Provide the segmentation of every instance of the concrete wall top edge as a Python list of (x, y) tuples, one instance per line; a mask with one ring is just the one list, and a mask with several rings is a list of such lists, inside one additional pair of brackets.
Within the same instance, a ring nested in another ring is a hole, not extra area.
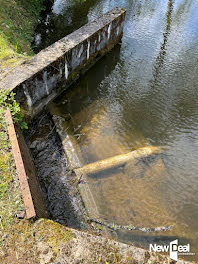
[(88, 39), (95, 33), (119, 17), (125, 14), (126, 10), (122, 8), (117, 7), (109, 12), (103, 15), (96, 20), (85, 25), (80, 28), (72, 33), (61, 39), (45, 49), (40, 52), (39, 53), (23, 63), (23, 64), (17, 67), (12, 71), (3, 79), (0, 81), (0, 85), (1, 89), (8, 89), (11, 91), (15, 88), (21, 84), (26, 80), (30, 78), (40, 71), (44, 69), (49, 65), (65, 54), (66, 52), (87, 39)]

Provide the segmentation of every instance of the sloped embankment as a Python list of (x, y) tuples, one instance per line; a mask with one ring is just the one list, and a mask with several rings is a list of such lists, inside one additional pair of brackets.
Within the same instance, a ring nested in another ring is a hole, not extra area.
[[(0, 72), (1, 78), (12, 68), (19, 64), (25, 59), (33, 54), (31, 47), (31, 43), (35, 27), (39, 20), (41, 10), (44, 10), (43, 4), (45, 0), (28, 0), (30, 1), (22, 0), (1, 0), (0, 9)], [(53, 1), (49, 0), (49, 4)]]

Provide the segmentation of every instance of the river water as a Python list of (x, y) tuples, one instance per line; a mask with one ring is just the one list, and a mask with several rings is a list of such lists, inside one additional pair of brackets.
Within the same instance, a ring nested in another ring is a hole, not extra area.
[(146, 146), (159, 146), (164, 151), (156, 158), (150, 158), (128, 165), (116, 172), (90, 177), (90, 185), (98, 202), (100, 218), (107, 221), (125, 225), (131, 223), (137, 226), (152, 226), (150, 227), (173, 225), (169, 232), (144, 234), (140, 232), (126, 231), (116, 231), (119, 239), (126, 242), (135, 244), (148, 249), (149, 243), (165, 244), (175, 239), (179, 239), (179, 243), (184, 244), (190, 243), (192, 252), (198, 253), (198, 80), (198, 0), (192, 0), (89, 0), (85, 1), (57, 0), (53, 7), (53, 11), (37, 30), (35, 45), (35, 50), (40, 50), (86, 23), (95, 19), (101, 15), (117, 6), (126, 8), (127, 14), (122, 43), (102, 59), (68, 90), (53, 102), (53, 106), (62, 118), (66, 118), (69, 130), (76, 139), (82, 152), (84, 164), (121, 154)]

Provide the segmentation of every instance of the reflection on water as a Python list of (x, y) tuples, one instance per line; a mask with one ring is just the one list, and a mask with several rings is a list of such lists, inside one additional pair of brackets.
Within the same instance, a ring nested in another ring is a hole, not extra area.
[(146, 235), (141, 233), (117, 232), (120, 239), (133, 242), (148, 248), (149, 242), (170, 241), (175, 237), (192, 243), (192, 251), (198, 252), (198, 164), (198, 88), (198, 2), (194, 0), (105, 0), (89, 1), (84, 2), (68, 1), (56, 1), (48, 26), (49, 32), (43, 35), (43, 45), (51, 43), (85, 23), (94, 19), (116, 6), (126, 7), (127, 11), (123, 40), (120, 50), (117, 48), (99, 62), (68, 91), (55, 100), (54, 107), (59, 115), (67, 119), (67, 124), (79, 143), (83, 156), (85, 164), (119, 154), (125, 153), (146, 145), (152, 145), (163, 146), (164, 151), (160, 158), (153, 161), (149, 160), (135, 164), (131, 164), (107, 177), (90, 177), (89, 182), (94, 191), (100, 209), (101, 217), (110, 221), (116, 221), (126, 224), (132, 222), (140, 226), (164, 225), (173, 224), (174, 228), (166, 233)]
[(88, 18), (87, 15), (90, 8), (92, 6), (98, 1), (96, 0), (86, 0), (86, 4), (84, 0), (56, 0), (52, 8), (52, 12), (45, 17), (43, 19), (42, 23), (37, 27), (34, 40), (32, 44), (34, 51), (37, 52), (52, 44), (56, 41), (64, 37), (88, 22)]

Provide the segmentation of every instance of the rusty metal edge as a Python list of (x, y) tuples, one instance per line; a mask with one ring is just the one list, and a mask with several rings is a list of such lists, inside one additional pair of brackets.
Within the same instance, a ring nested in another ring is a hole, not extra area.
[(17, 172), (21, 189), (25, 207), (26, 213), (26, 218), (28, 219), (36, 217), (36, 213), (31, 193), (30, 188), (28, 181), (28, 177), (26, 173), (25, 168), (23, 161), (22, 156), (19, 145), (15, 128), (13, 121), (12, 116), (9, 110), (6, 110), (5, 116), (8, 123), (8, 132), (12, 147), (12, 150), (16, 167)]

